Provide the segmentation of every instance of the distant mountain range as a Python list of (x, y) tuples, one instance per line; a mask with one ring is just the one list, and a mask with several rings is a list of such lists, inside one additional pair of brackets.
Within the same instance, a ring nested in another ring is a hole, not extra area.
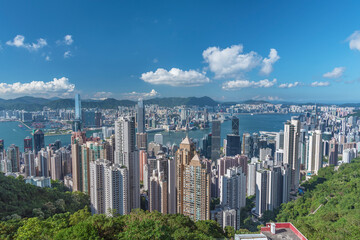
[[(74, 107), (74, 99), (49, 99), (26, 96), (13, 99), (0, 99), (0, 110), (21, 110), (34, 111), (41, 110), (45, 107), (48, 107), (52, 109), (68, 108), (69, 109)], [(182, 98), (180, 97), (156, 98), (143, 101), (146, 104), (158, 104), (159, 106), (170, 107), (185, 105), (188, 106), (215, 106), (219, 104), (219, 102), (217, 102), (211, 98), (206, 96), (201, 98), (193, 97)], [(112, 98), (108, 98), (104, 100), (82, 100), (82, 107), (85, 108), (113, 109), (115, 109), (119, 106), (124, 106), (128, 107), (136, 105), (136, 101), (126, 100), (119, 100)]]
[[(74, 99), (68, 99), (54, 98), (50, 99), (25, 96), (19, 98), (4, 100), (6, 99), (0, 99), (0, 110), (19, 110), (34, 111), (41, 110), (45, 107), (48, 107), (52, 109), (59, 109), (64, 108), (69, 109), (74, 108)], [(259, 104), (270, 103), (270, 102), (259, 100), (248, 100), (240, 102), (218, 102), (209, 97), (206, 96), (202, 97), (174, 97), (156, 98), (144, 100), (144, 104), (156, 104), (163, 107), (172, 107), (185, 105), (186, 106), (201, 106), (199, 107), (209, 106), (213, 107), (219, 105), (228, 106), (240, 103), (251, 104)], [(97, 100), (89, 99), (82, 100), (82, 108), (88, 108), (111, 109), (116, 109), (120, 106), (130, 107), (135, 105), (137, 101), (127, 100), (119, 100), (112, 98), (108, 98), (103, 100)], [(360, 103), (350, 103), (346, 104), (342, 104), (339, 106), (360, 107)], [(300, 105), (300, 103), (283, 102), (284, 105)], [(330, 104), (318, 104), (319, 106), (328, 105), (332, 105)]]

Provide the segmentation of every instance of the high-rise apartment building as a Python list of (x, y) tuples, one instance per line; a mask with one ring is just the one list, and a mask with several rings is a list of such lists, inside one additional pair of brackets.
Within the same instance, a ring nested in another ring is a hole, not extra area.
[(206, 166), (202, 164), (198, 156), (195, 151), (195, 144), (186, 136), (181, 143), (176, 155), (177, 175), (176, 185), (177, 189), (177, 213), (183, 214), (190, 217), (193, 221), (202, 220), (210, 219), (210, 175)]
[(290, 186), (289, 184), (290, 189), (295, 191), (297, 190), (299, 186), (300, 176), (300, 171), (299, 146), (299, 141), (300, 125), (300, 121), (296, 119), (292, 119), (292, 120), (286, 123), (284, 127), (284, 164), (288, 164), (291, 170), (290, 175)]
[(188, 165), (185, 166), (184, 171), (183, 188), (184, 186), (183, 195), (183, 214), (190, 217), (193, 221), (204, 220), (210, 220), (210, 175), (206, 166), (202, 164), (198, 154), (196, 154), (191, 160)]
[(246, 205), (246, 176), (242, 171), (241, 167), (234, 167), (229, 169), (228, 168), (225, 175), (220, 177), (220, 204), (225, 207), (226, 206), (230, 208), (230, 209), (234, 209), (239, 210)]
[(329, 145), (329, 164), (331, 165), (335, 165), (335, 167), (338, 163), (338, 144), (335, 138), (334, 138), (330, 140)]
[(126, 167), (128, 172), (128, 205), (130, 210), (140, 208), (140, 188), (139, 153), (135, 147), (135, 121), (134, 117), (128, 117), (120, 117), (115, 123), (115, 163), (120, 165)]
[(20, 156), (19, 147), (13, 144), (8, 148), (7, 153), (7, 157), (8, 159), (11, 163), (11, 172), (19, 172), (20, 170)]
[(121, 167), (117, 164), (112, 164), (108, 160), (99, 159), (98, 160), (90, 162), (90, 194), (91, 208), (92, 214), (106, 214), (110, 216), (119, 214), (122, 215), (129, 213), (127, 190), (128, 184), (128, 172), (125, 167)]
[(317, 130), (310, 132), (308, 143), (309, 144), (308, 148), (307, 161), (307, 171), (314, 174), (317, 174), (320, 168), (322, 168), (322, 159), (323, 155), (322, 146), (323, 146), (322, 141), (322, 134), (320, 130)]

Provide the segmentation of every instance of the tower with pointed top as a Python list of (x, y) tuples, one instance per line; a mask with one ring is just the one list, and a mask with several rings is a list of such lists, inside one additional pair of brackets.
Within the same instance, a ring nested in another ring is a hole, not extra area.
[(210, 219), (210, 175), (205, 165), (201, 160), (196, 152), (194, 143), (186, 136), (181, 143), (179, 148), (176, 154), (177, 174), (177, 212), (186, 216), (189, 216), (194, 221)]

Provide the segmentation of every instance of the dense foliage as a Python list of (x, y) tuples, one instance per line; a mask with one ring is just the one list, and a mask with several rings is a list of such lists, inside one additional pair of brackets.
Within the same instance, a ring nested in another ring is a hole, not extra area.
[(320, 170), (317, 177), (316, 175), (303, 185), (306, 190), (304, 195), (296, 200), (283, 205), (277, 217), (277, 222), (291, 222), (309, 239), (360, 239), (360, 159), (356, 159), (350, 164), (342, 164), (337, 171), (331, 166)]
[(0, 222), (0, 238), (3, 239), (97, 239), (207, 239), (224, 238), (225, 234), (219, 225), (214, 221), (201, 221), (193, 222), (187, 217), (177, 214), (164, 215), (157, 212), (146, 212), (142, 210), (135, 211), (128, 215), (113, 217), (108, 217), (104, 215), (91, 215), (87, 208), (85, 208), (73, 214), (68, 213), (56, 214), (52, 217), (46, 219), (34, 218), (19, 220), (13, 220), (5, 222)]
[(21, 179), (16, 179), (13, 177), (7, 177), (2, 173), (0, 173), (0, 220), (15, 219), (26, 217), (36, 217), (45, 218), (51, 216), (56, 213), (74, 212), (87, 206), (89, 206), (89, 196), (79, 192), (72, 193), (66, 190), (63, 185), (53, 182), (53, 188), (42, 188), (27, 184)]

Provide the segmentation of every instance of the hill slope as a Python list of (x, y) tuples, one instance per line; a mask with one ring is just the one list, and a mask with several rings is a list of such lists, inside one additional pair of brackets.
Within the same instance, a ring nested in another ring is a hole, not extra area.
[(338, 171), (334, 171), (332, 166), (320, 170), (318, 176), (314, 177), (303, 186), (308, 190), (303, 196), (296, 200), (283, 205), (277, 217), (277, 221), (282, 222), (291, 222), (309, 239), (360, 239), (360, 171), (360, 159), (356, 159), (350, 164), (341, 165)]
[(2, 173), (0, 173), (0, 219), (7, 219), (17, 217), (31, 217), (36, 216), (47, 217), (57, 213), (68, 212), (74, 212), (89, 205), (89, 197), (82, 193), (74, 193), (68, 192), (59, 184), (55, 183), (54, 188), (42, 188), (27, 184), (22, 180), (16, 179), (12, 177), (7, 177)]

